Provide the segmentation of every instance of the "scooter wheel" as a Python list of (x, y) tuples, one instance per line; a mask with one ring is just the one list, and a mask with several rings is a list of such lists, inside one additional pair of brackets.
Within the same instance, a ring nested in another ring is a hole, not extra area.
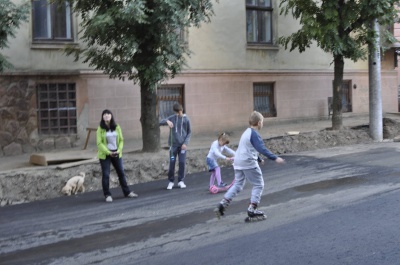
[(218, 187), (217, 187), (214, 185), (209, 188), (209, 189), (212, 194), (214, 194), (218, 193), (219, 190)]

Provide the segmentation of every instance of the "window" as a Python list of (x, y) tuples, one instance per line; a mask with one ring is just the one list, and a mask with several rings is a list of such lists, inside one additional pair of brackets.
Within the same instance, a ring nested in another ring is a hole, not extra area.
[(351, 81), (349, 80), (343, 80), (342, 87), (342, 112), (352, 112), (352, 107), (351, 86)]
[(55, 84), (37, 84), (38, 127), (40, 135), (68, 135), (77, 133), (76, 95), (75, 83), (59, 83)]
[(176, 34), (179, 41), (186, 44), (187, 42), (187, 33), (185, 29), (186, 28), (179, 27), (174, 30)]
[(72, 31), (71, 10), (68, 0), (62, 4), (56, 3), (50, 3), (50, 0), (33, 0), (32, 6), (33, 26), (33, 41), (72, 41)]
[(254, 84), (253, 87), (254, 109), (254, 110), (259, 112), (265, 117), (276, 117), (277, 115), (275, 106), (274, 93), (274, 88), (273, 83), (260, 83), (258, 84)]
[(173, 114), (174, 114), (173, 107), (174, 103), (180, 103), (184, 108), (183, 99), (183, 92), (184, 88), (183, 85), (163, 85), (157, 88), (157, 102), (158, 102), (157, 106), (158, 110), (159, 118), (160, 121), (168, 117)]
[[(352, 92), (351, 88), (352, 84), (351, 80), (343, 80), (342, 84), (341, 99), (340, 103), (341, 105), (342, 113), (348, 112), (352, 112)], [(332, 81), (332, 86), (334, 86), (334, 81)]]
[(267, 44), (273, 44), (272, 33), (272, 0), (246, 0), (246, 19), (247, 41), (248, 43)]

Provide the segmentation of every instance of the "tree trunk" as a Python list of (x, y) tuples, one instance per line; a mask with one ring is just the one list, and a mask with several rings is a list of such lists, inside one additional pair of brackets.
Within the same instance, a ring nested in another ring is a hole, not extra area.
[(343, 56), (339, 55), (335, 55), (334, 58), (334, 72), (333, 93), (332, 108), (333, 112), (332, 117), (332, 129), (334, 130), (338, 130), (342, 129), (342, 85), (343, 81), (344, 61)]
[(370, 134), (371, 138), (375, 141), (383, 141), (383, 131), (382, 108), (381, 81), (381, 69), (380, 46), (380, 42), (379, 25), (376, 19), (370, 24), (372, 28), (375, 32), (376, 36), (373, 43), (370, 44), (369, 49), (369, 119), (370, 127), (369, 125)]
[(160, 134), (159, 119), (157, 113), (157, 91), (154, 85), (150, 85), (145, 82), (147, 81), (140, 80), (141, 88), (141, 117), (140, 119), (142, 127), (142, 132), (143, 152), (158, 152), (160, 149)]

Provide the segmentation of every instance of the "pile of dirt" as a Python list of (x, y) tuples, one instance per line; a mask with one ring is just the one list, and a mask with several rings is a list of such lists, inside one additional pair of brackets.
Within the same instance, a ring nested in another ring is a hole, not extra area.
[(355, 144), (368, 143), (372, 141), (369, 135), (369, 126), (360, 126), (362, 127), (350, 128), (345, 128), (339, 131), (327, 129), (321, 131), (305, 133), (293, 136), (284, 136), (266, 140), (264, 141), (270, 150), (277, 154), (281, 154), (314, 150), (338, 146), (342, 146)]
[[(86, 173), (85, 183), (86, 191), (90, 191), (101, 190), (101, 170), (98, 162), (90, 164), (87, 164), (61, 170), (53, 168), (43, 168), (13, 170), (11, 171), (0, 173), (0, 205), (2, 206), (29, 202), (62, 196), (61, 189), (69, 178), (76, 175), (81, 171)], [(368, 126), (361, 126), (356, 128), (345, 128), (339, 131), (335, 131), (328, 129), (296, 135), (276, 137), (265, 140), (266, 146), (274, 153), (279, 155), (297, 152), (327, 148), (331, 147), (367, 143), (373, 142), (369, 135), (369, 130)], [(168, 150), (162, 150), (157, 153), (142, 153), (138, 152), (130, 153), (125, 153), (123, 158), (127, 179), (129, 185), (167, 178), (168, 162)], [(208, 148), (204, 149), (190, 150), (187, 157), (187, 174), (203, 171), (207, 170), (205, 162), (205, 158), (208, 152)], [(400, 123), (394, 120), (388, 119), (384, 119), (384, 138), (391, 139), (398, 135), (400, 131)], [(118, 179), (113, 169), (111, 175), (110, 187), (118, 187)], [(99, 200), (102, 196), (102, 192), (99, 192)], [(237, 146), (230, 146), (235, 150)], [(221, 162), (221, 166), (227, 165)]]

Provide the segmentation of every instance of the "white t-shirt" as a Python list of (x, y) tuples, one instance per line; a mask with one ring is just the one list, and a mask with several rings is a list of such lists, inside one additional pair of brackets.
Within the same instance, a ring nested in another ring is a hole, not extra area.
[(118, 136), (116, 131), (110, 131), (110, 130), (106, 132), (107, 147), (108, 149), (113, 151), (118, 149), (117, 142), (117, 136)]
[(226, 159), (226, 156), (222, 153), (225, 152), (229, 154), (229, 155), (234, 156), (235, 155), (235, 151), (234, 151), (225, 145), (224, 146), (220, 146), (218, 140), (215, 140), (211, 145), (211, 147), (207, 156), (209, 158), (211, 158), (217, 160), (218, 158), (225, 159)]

